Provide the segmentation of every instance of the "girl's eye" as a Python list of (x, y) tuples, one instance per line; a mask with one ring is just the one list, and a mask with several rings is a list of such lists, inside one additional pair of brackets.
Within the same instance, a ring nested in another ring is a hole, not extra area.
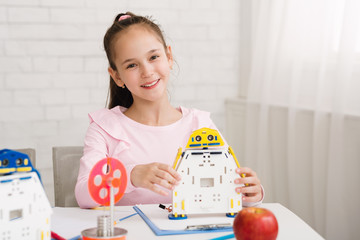
[(155, 56), (151, 56), (150, 60), (154, 60), (158, 58), (160, 56), (156, 55), (153, 55)]
[(133, 68), (137, 65), (134, 64), (130, 64), (125, 68), (130, 69), (128, 68)]

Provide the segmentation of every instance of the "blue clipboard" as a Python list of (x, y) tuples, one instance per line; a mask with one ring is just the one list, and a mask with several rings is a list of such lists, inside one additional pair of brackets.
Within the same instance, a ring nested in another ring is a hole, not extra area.
[(224, 227), (211, 229), (199, 230), (185, 230), (187, 229), (181, 230), (164, 230), (157, 227), (137, 206), (133, 206), (134, 209), (141, 217), (147, 224), (149, 226), (156, 236), (172, 235), (191, 234), (201, 233), (208, 232), (226, 232), (233, 231), (233, 228), (231, 227)]

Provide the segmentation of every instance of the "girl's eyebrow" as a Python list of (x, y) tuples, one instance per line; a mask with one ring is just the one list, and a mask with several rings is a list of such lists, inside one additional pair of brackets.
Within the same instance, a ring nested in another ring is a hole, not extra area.
[[(127, 60), (123, 61), (121, 65), (125, 65), (126, 63), (131, 62), (135, 60), (135, 58), (131, 58), (129, 59), (125, 59)], [(161, 49), (153, 49), (147, 52), (149, 53), (146, 54), (151, 54), (160, 50)]]

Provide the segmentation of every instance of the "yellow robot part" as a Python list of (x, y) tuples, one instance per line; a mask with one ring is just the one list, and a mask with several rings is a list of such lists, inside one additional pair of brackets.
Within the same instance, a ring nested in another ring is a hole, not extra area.
[(218, 131), (213, 129), (207, 128), (202, 128), (195, 131), (191, 134), (187, 144), (186, 148), (201, 148), (216, 147), (223, 146), (224, 142), (221, 136)]
[(174, 160), (173, 169), (175, 169), (175, 171), (178, 164), (178, 161), (182, 153), (182, 149), (181, 146), (178, 150), (175, 161)]

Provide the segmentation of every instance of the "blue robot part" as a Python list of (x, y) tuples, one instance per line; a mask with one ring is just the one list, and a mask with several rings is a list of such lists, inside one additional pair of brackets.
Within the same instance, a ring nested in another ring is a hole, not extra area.
[(39, 172), (33, 167), (29, 157), (28, 156), (28, 155), (23, 153), (8, 149), (2, 149), (4, 150), (0, 150), (0, 176), (3, 175), (8, 175), (21, 172), (35, 172), (38, 176), (41, 182), (41, 178)]
[(172, 214), (168, 214), (168, 218), (171, 220), (184, 220), (188, 218), (186, 214), (182, 214), (176, 215)]

